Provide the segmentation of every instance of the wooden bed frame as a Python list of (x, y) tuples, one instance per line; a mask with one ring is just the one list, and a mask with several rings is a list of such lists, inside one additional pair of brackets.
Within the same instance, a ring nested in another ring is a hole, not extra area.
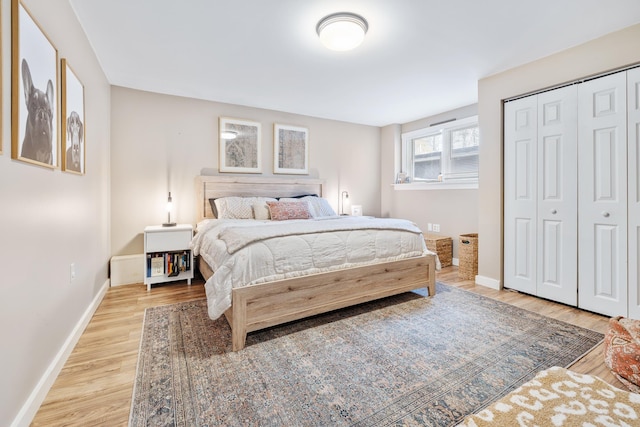
[[(295, 320), (424, 287), (428, 288), (429, 296), (435, 295), (435, 255), (429, 255), (311, 275), (232, 289), (232, 306), (224, 313), (232, 329), (232, 351), (244, 349), (247, 333)], [(208, 199), (229, 196), (254, 196), (277, 197), (311, 194), (323, 195), (324, 180), (315, 179), (294, 179), (255, 177), (198, 176), (196, 180), (198, 200), (198, 221), (213, 217)], [(206, 279), (214, 273), (206, 263), (199, 261), (200, 271)]]

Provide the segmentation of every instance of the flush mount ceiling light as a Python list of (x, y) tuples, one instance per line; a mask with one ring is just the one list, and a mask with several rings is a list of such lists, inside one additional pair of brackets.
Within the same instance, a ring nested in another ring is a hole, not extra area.
[(317, 25), (316, 30), (321, 41), (327, 48), (337, 51), (345, 51), (353, 49), (361, 44), (368, 29), (368, 22), (362, 17), (353, 13), (343, 12), (329, 15), (320, 20)]
[(235, 139), (237, 136), (237, 132), (229, 130), (225, 130), (220, 133), (220, 136), (222, 139), (229, 140)]

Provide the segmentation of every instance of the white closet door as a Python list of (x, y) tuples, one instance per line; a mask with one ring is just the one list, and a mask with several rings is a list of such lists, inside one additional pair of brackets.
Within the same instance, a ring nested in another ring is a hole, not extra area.
[(537, 164), (536, 160), (537, 150), (537, 99), (535, 95), (506, 103), (505, 107), (504, 187), (504, 286), (530, 294), (536, 294), (536, 175)]
[(578, 163), (579, 207), (579, 307), (611, 316), (627, 314), (627, 177), (626, 74), (623, 72), (592, 80), (579, 85), (579, 109), (578, 113), (579, 133)]
[(537, 296), (576, 306), (578, 301), (577, 262), (577, 161), (576, 157), (577, 145), (577, 87), (574, 85), (538, 94), (537, 193)]
[(628, 123), (628, 236), (628, 257), (629, 311), (628, 316), (635, 319), (640, 319), (640, 198), (640, 68), (636, 68), (627, 72), (627, 101)]

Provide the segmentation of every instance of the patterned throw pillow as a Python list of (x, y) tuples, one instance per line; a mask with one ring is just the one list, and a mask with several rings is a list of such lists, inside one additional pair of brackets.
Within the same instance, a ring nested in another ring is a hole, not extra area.
[(618, 379), (630, 390), (636, 393), (640, 393), (640, 321), (626, 318), (619, 316), (610, 319), (604, 342), (604, 348), (605, 364)]
[(276, 201), (278, 202), (266, 201), (269, 208), (271, 219), (275, 221), (281, 220), (298, 219), (309, 219), (311, 216), (309, 210), (309, 204), (305, 201)]
[(277, 200), (273, 198), (255, 197), (225, 197), (216, 199), (214, 203), (217, 208), (217, 218), (224, 219), (254, 219), (254, 211), (253, 207), (254, 203), (259, 202), (273, 201)]

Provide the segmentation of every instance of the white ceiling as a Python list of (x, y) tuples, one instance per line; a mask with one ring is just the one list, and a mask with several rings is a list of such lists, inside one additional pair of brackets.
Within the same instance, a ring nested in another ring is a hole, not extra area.
[[(376, 126), (407, 122), (477, 102), (477, 81), (481, 78), (531, 61), (640, 22), (640, 0), (265, 0), (69, 0), (81, 23), (111, 84), (149, 91), (262, 108)], [(326, 15), (342, 11), (357, 13), (368, 19), (369, 27), (364, 43), (352, 52), (332, 52), (321, 45), (315, 32), (316, 23)]]

